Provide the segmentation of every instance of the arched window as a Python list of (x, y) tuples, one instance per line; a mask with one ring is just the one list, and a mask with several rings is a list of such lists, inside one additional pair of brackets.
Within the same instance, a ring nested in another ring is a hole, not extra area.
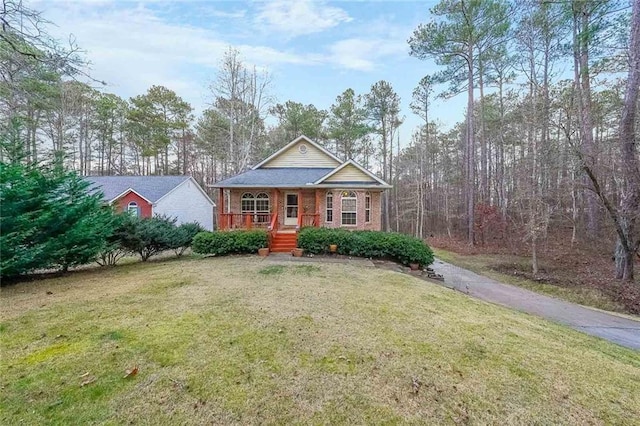
[(249, 193), (244, 193), (241, 198), (241, 213), (253, 213), (255, 210), (255, 199), (253, 194)]
[(353, 226), (357, 225), (357, 202), (356, 193), (353, 191), (343, 191), (341, 195), (341, 224), (348, 226)]
[(365, 222), (367, 223), (371, 222), (371, 196), (369, 192), (365, 192)]
[(333, 222), (333, 193), (329, 191), (326, 195), (326, 222)]
[(269, 222), (270, 204), (269, 195), (263, 192), (256, 195), (249, 193), (244, 193), (241, 198), (241, 212), (244, 214), (254, 214), (253, 221), (256, 222)]
[(138, 217), (140, 216), (140, 213), (138, 205), (136, 202), (132, 201), (133, 202), (129, 202), (127, 208), (127, 212), (132, 215)]
[(255, 211), (256, 215), (255, 220), (257, 222), (269, 222), (270, 204), (269, 199), (269, 195), (266, 193), (260, 193), (256, 195), (255, 206)]

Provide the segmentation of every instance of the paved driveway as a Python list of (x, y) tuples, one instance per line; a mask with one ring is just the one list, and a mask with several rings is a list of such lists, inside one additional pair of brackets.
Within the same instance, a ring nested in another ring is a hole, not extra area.
[(483, 300), (499, 304), (561, 323), (588, 334), (600, 337), (629, 348), (640, 350), (640, 321), (602, 312), (540, 294), (518, 287), (501, 283), (467, 270), (436, 259), (432, 267), (436, 272), (445, 276), (445, 285)]

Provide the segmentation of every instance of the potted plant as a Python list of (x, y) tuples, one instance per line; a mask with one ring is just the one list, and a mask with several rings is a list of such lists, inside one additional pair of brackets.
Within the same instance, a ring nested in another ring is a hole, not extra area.
[(269, 254), (269, 248), (265, 248), (267, 247), (263, 248), (259, 248), (258, 251), (259, 256), (264, 257), (268, 256)]
[(303, 249), (301, 248), (297, 248), (297, 247), (292, 250), (292, 255), (295, 257), (302, 257), (303, 253)]
[(337, 244), (330, 244), (329, 247), (330, 252), (332, 253), (336, 253), (337, 249)]

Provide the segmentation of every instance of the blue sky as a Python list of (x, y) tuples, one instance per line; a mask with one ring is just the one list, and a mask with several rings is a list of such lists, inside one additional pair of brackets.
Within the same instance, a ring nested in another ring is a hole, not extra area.
[[(44, 17), (57, 25), (51, 32), (63, 41), (72, 33), (91, 63), (93, 77), (108, 82), (107, 90), (126, 98), (144, 93), (152, 84), (163, 85), (175, 91), (192, 105), (199, 114), (211, 99), (209, 85), (214, 79), (219, 60), (230, 45), (239, 49), (245, 63), (270, 70), (273, 80), (271, 92), (277, 102), (292, 100), (328, 109), (338, 95), (351, 86), (359, 95), (368, 92), (372, 84), (380, 80), (388, 80), (401, 97), (405, 122), (400, 131), (401, 141), (406, 144), (419, 120), (409, 110), (411, 92), (421, 77), (439, 70), (432, 62), (409, 57), (407, 40), (418, 24), (429, 20), (429, 10), (437, 1), (336, 2), (312, 1), (208, 1), (150, 2), (85, 0), (73, 2), (51, 1), (30, 3), (32, 7), (43, 12)], [(446, 101), (435, 100), (432, 108), (434, 116), (447, 128), (463, 118), (464, 98), (459, 96)]]

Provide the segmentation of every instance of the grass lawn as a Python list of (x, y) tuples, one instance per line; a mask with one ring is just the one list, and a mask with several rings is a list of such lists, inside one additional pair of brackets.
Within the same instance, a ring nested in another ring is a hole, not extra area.
[[(0, 320), (0, 424), (124, 424), (316, 423), (575, 424), (636, 424), (640, 416), (640, 354), (546, 321), (489, 304), (400, 273), (341, 264), (277, 264), (254, 257), (162, 261), (74, 273), (66, 277), (19, 284), (2, 289)], [(138, 366), (138, 375), (125, 378), (125, 370)]]
[[(521, 287), (557, 298), (607, 311), (629, 314), (629, 309), (595, 286), (580, 286), (572, 285), (566, 286), (550, 284), (543, 280), (538, 281), (497, 271), (496, 268), (501, 267), (506, 270), (505, 265), (511, 265), (514, 270), (529, 270), (531, 266), (530, 259), (518, 256), (499, 254), (481, 254), (465, 255), (438, 248), (433, 248), (434, 254), (443, 261), (471, 270), (477, 273), (499, 281)], [(610, 278), (610, 285), (616, 285), (616, 281)]]

